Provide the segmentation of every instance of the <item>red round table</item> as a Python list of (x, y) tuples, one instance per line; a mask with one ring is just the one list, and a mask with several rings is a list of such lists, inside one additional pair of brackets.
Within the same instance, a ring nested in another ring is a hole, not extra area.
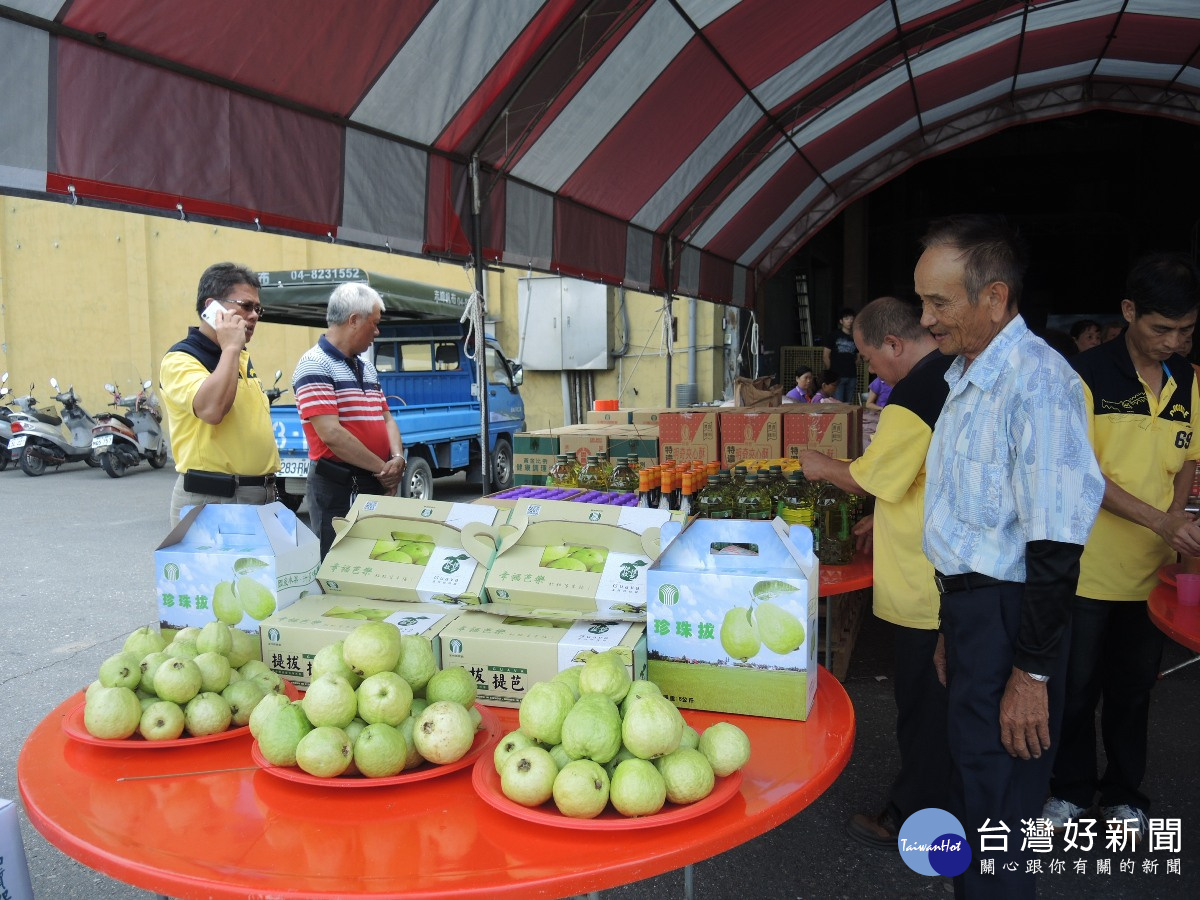
[[(854, 709), (843, 687), (822, 669), (813, 714), (806, 723), (685, 710), (684, 715), (699, 730), (716, 721), (734, 721), (750, 735), (753, 750), (737, 795), (696, 819), (632, 831), (579, 831), (525, 822), (492, 808), (474, 793), (470, 768), (439, 778), (391, 787), (348, 789), (305, 787), (252, 768), (249, 735), (194, 747), (134, 751), (91, 746), (68, 739), (60, 723), (82, 698), (76, 694), (53, 710), (28, 737), (18, 760), (18, 783), (29, 820), (52, 844), (85, 865), (121, 881), (178, 898), (243, 898), (248, 895), (313, 900), (345, 896), (471, 898), (567, 896), (633, 882), (709, 858), (771, 830), (807, 806), (832, 784), (849, 760), (855, 729)], [(516, 728), (516, 710), (497, 711), (505, 731)], [(123, 781), (117, 779), (149, 775), (171, 776)]]
[(1181, 606), (1178, 602), (1175, 587), (1165, 583), (1159, 583), (1152, 591), (1148, 599), (1148, 610), (1149, 616), (1156, 626), (1172, 639), (1196, 652), (1200, 652), (1200, 606)]

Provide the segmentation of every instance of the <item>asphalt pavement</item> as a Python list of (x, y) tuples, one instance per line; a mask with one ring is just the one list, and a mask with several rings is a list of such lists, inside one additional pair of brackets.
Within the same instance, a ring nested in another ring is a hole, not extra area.
[[(155, 621), (153, 550), (166, 534), (173, 470), (150, 471), (144, 464), (119, 480), (78, 463), (34, 479), (13, 468), (0, 473), (0, 540), (8, 570), (0, 596), (0, 797), (17, 798), (16, 760), (27, 735), (57, 704), (92, 680), (100, 663), (118, 649), (129, 631)], [(854, 812), (878, 810), (896, 762), (889, 639), (884, 626), (869, 615), (858, 638), (846, 684), (857, 714), (856, 750), (843, 774), (819, 801), (764, 836), (695, 866), (695, 897), (705, 900), (746, 897), (791, 898), (948, 897), (948, 882), (910, 872), (896, 852), (868, 850), (844, 836), (844, 822)], [(1199, 663), (1166, 677), (1153, 692), (1151, 768), (1144, 789), (1157, 801), (1151, 815), (1181, 819), (1181, 852), (1148, 854), (1056, 853), (1047, 856), (1038, 896), (1045, 898), (1195, 898), (1200, 894), (1200, 781), (1195, 774), (1200, 752), (1200, 668)], [(43, 900), (86, 898), (148, 898), (156, 896), (113, 880), (75, 862), (43, 839), (22, 814), (23, 839), (36, 895)], [(603, 893), (622, 900), (657, 900), (684, 896), (684, 874), (677, 871)], [(475, 496), (459, 477), (436, 482), (437, 499), (468, 500)], [(1163, 668), (1188, 660), (1192, 653), (1169, 642)], [(1065, 872), (1051, 871), (1051, 858), (1064, 859)], [(1111, 861), (1112, 874), (1096, 874), (1105, 857)], [(1180, 859), (1178, 875), (1167, 873), (1170, 858)], [(1077, 859), (1083, 857), (1087, 874), (1075, 873)], [(1126, 857), (1135, 872), (1121, 871)]]

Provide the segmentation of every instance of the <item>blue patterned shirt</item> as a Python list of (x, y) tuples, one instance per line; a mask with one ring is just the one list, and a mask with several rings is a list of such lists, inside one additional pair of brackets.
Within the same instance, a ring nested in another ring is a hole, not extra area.
[(967, 368), (960, 355), (945, 374), (950, 393), (935, 427), (927, 459), (924, 550), (938, 572), (948, 575), (975, 572), (1008, 581), (1025, 582), (1025, 544), (1043, 539), (1084, 546), (1098, 514), (1105, 484), (1089, 441), (1084, 395), (1080, 380), (1063, 357), (1030, 332), (1021, 316), (1015, 317)]

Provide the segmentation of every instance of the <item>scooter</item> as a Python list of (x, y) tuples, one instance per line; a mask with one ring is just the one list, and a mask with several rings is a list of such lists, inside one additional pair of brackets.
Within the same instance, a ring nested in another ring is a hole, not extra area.
[(282, 388), (278, 387), (278, 383), (282, 376), (282, 370), (276, 370), (275, 375), (275, 379), (272, 387), (263, 391), (267, 397), (269, 405), (272, 405), (275, 401), (279, 399), (281, 395), (291, 388), (286, 387)]
[(167, 446), (161, 430), (162, 415), (156, 397), (150, 390), (152, 381), (144, 381), (136, 397), (122, 398), (118, 388), (111, 384), (106, 384), (105, 389), (114, 395), (111, 405), (128, 411), (126, 415), (109, 412), (100, 412), (92, 431), (91, 446), (109, 477), (119, 478), (130, 468), (138, 465), (141, 459), (146, 459), (153, 468), (162, 468), (167, 460)]
[(12, 434), (10, 422), (12, 414), (9, 408), (14, 401), (3, 399), (11, 392), (5, 383), (8, 378), (8, 372), (4, 371), (0, 377), (0, 427), (0, 471), (6, 470), (10, 461), (10, 453), (8, 446)]
[[(79, 403), (72, 386), (66, 393), (60, 392), (57, 380), (51, 377), (50, 384), (56, 392), (55, 399), (62, 407), (62, 417), (35, 410), (36, 421), (14, 422), (12, 426), (14, 436), (8, 444), (23, 471), (30, 476), (41, 476), (49, 465), (58, 467), (67, 462), (83, 461), (94, 468), (101, 465), (91, 446), (91, 433), (96, 421)], [(61, 427), (65, 421), (70, 438), (62, 433)], [(32, 403), (32, 384), (29, 398)]]

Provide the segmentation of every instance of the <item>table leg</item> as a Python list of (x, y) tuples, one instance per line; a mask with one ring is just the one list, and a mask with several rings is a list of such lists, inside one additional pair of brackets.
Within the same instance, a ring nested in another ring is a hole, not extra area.
[(1200, 660), (1200, 654), (1196, 654), (1190, 659), (1182, 663), (1176, 665), (1158, 674), (1158, 680), (1164, 678), (1168, 675), (1178, 670), (1191, 665)]
[(693, 864), (688, 864), (683, 868), (684, 884), (684, 900), (694, 900), (694, 868)]

